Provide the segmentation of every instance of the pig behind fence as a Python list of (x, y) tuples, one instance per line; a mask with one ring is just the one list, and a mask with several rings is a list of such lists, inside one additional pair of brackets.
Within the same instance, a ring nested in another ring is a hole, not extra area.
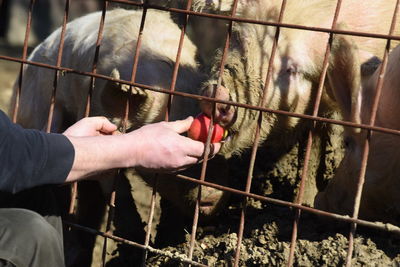
[[(109, 118), (117, 124), (121, 125), (129, 95), (129, 108), (128, 129), (133, 130), (145, 124), (164, 120), (169, 95), (133, 87), (131, 93), (128, 85), (96, 78), (91, 103), (91, 116), (103, 115)], [(165, 89), (170, 87), (181, 30), (170, 18), (170, 13), (148, 10), (143, 34), (137, 73), (135, 82)], [(142, 12), (116, 9), (107, 13), (97, 69), (97, 73), (123, 80), (130, 81), (136, 44)], [(20, 104), (17, 120), (23, 126), (29, 128), (45, 129), (49, 110), (55, 71), (26, 64), (24, 71)], [(82, 71), (91, 71), (93, 63), (101, 13), (97, 12), (75, 20), (67, 24), (62, 62), (61, 66)], [(59, 78), (56, 95), (56, 102), (51, 129), (55, 132), (61, 132), (85, 114), (86, 101), (90, 86), (90, 77), (69, 73), (63, 73)], [(163, 199), (167, 199), (185, 214), (192, 215), (197, 197), (198, 186), (178, 180), (171, 175), (160, 175), (157, 189)], [(177, 91), (196, 94), (204, 78), (195, 59), (198, 50), (189, 39), (185, 38), (182, 51), (176, 87)], [(136, 196), (134, 191), (149, 190), (145, 188), (139, 189), (140, 183), (134, 181), (145, 181), (148, 185), (153, 186), (153, 175), (130, 169), (125, 172), (125, 178), (120, 183), (128, 185), (121, 189), (126, 193), (117, 194), (123, 203), (117, 206), (117, 218), (124, 220), (131, 217), (121, 207), (127, 206), (124, 202)], [(59, 28), (34, 50), (28, 60), (55, 65), (56, 61), (61, 30)], [(213, 217), (226, 201), (228, 194), (212, 188), (203, 187), (199, 213), (205, 219)], [(90, 217), (89, 212), (102, 202), (95, 202), (94, 187), (88, 188), (84, 186), (81, 190), (78, 206), (78, 223), (95, 227), (100, 223), (91, 221), (95, 216)], [(201, 112), (195, 99), (174, 96), (170, 113), (170, 120), (182, 119), (190, 115), (194, 116)], [(210, 161), (206, 180), (226, 185), (228, 176), (225, 159), (217, 157)], [(128, 229), (125, 237), (143, 242), (143, 236), (137, 238), (140, 234)], [(196, 166), (186, 171), (186, 175), (199, 178), (200, 168)], [(110, 180), (101, 180), (103, 190), (106, 194), (110, 193)], [(150, 198), (138, 200), (148, 208)], [(81, 262), (90, 262), (90, 255), (86, 254)], [(124, 236), (123, 229), (117, 229), (120, 235)], [(143, 221), (148, 221), (145, 214)]]
[[(320, 76), (322, 72), (322, 62), (328, 37), (327, 33), (281, 28), (277, 53), (274, 63), (274, 72), (267, 94), (265, 107), (303, 113), (311, 114)], [(260, 103), (276, 27), (234, 22), (232, 39), (220, 89), (216, 87), (217, 81), (219, 55), (213, 68), (214, 77), (207, 81), (202, 94), (210, 96), (216, 88), (218, 98), (256, 105)], [(325, 116), (336, 116), (336, 112), (349, 102), (354, 103), (361, 80), (367, 80), (376, 64), (362, 73), (360, 66), (376, 56), (380, 57), (384, 49), (385, 40), (335, 35), (331, 51), (330, 62), (319, 114)], [(261, 131), (261, 142), (268, 144), (267, 149), (281, 150), (276, 160), (279, 175), (291, 164), (282, 163), (285, 152), (298, 145), (299, 155), (303, 152), (301, 146), (312, 123), (300, 119), (264, 113)], [(395, 1), (351, 1), (344, 1), (336, 28), (378, 33), (388, 32)], [(216, 118), (223, 125), (229, 128), (230, 138), (222, 148), (221, 155), (228, 158), (252, 146), (256, 123), (257, 111), (218, 104)], [(83, 116), (85, 99), (91, 78), (67, 74), (60, 78), (53, 129), (60, 131), (77, 119)], [(35, 89), (23, 89), (21, 118), (28, 127), (43, 128), (48, 117), (32, 118), (32, 113), (46, 114), (49, 100), (42, 97), (49, 96), (54, 71), (39, 69), (28, 66), (25, 79), (31, 79), (24, 86), (32, 87), (36, 83)], [(94, 53), (93, 48), (97, 34), (99, 17), (90, 14), (85, 20), (93, 23), (76, 25), (73, 29), (67, 31), (66, 51), (77, 51), (77, 54), (65, 53), (62, 65), (90, 71)], [(112, 41), (107, 41), (107, 35), (100, 51), (100, 60), (110, 50), (116, 57), (99, 62), (97, 72), (130, 81), (133, 49), (137, 34), (137, 29), (128, 38), (120, 30), (113, 34)], [(314, 0), (310, 1), (288, 1), (282, 22), (330, 28), (336, 1)], [(168, 88), (177, 47), (163, 50), (159, 53), (160, 45), (156, 46), (149, 42), (142, 45), (144, 54), (139, 61), (139, 71), (148, 68), (162, 77), (158, 80), (146, 73), (138, 74), (136, 82)], [(92, 115), (103, 115), (120, 120), (123, 116), (127, 86), (96, 79)], [(129, 120), (129, 126), (134, 128), (146, 123), (162, 120), (167, 96), (135, 88), (130, 113), (136, 115)], [(317, 191), (317, 185), (326, 175), (321, 157), (329, 153), (325, 148), (330, 139), (323, 137), (331, 133), (330, 126), (317, 125), (314, 139), (311, 165), (304, 203), (312, 205)], [(237, 16), (268, 21), (277, 21), (280, 8), (280, 1), (255, 0), (251, 1), (240, 0)], [(200, 85), (205, 77), (198, 72), (198, 66), (195, 61), (195, 48), (190, 48), (190, 40), (185, 40), (184, 51), (189, 55), (183, 56), (178, 78), (177, 90), (196, 93), (195, 88), (179, 81), (191, 79), (190, 85)], [(40, 60), (54, 64), (58, 37), (54, 35), (42, 44), (49, 46), (48, 50), (38, 48), (34, 53), (35, 61)], [(160, 15), (158, 24), (146, 21), (145, 32), (147, 27), (167, 29), (176, 28), (174, 35), (178, 40), (177, 27)], [(189, 111), (185, 109), (175, 111), (176, 118), (197, 114), (197, 110)], [(105, 24), (121, 23), (122, 27), (133, 24), (120, 22), (120, 18), (112, 20), (108, 12)], [(209, 56), (216, 46), (209, 51), (201, 50), (206, 66), (211, 62)], [(357, 115), (345, 111), (342, 116), (347, 120), (355, 120)], [(212, 107), (207, 103), (202, 103), (202, 110), (210, 115)], [(173, 108), (187, 106), (178, 104), (179, 98), (174, 96)], [(226, 23), (221, 25), (221, 36), (225, 36)], [(47, 88), (47, 93), (36, 94), (41, 88)], [(74, 46), (78, 44), (88, 44), (90, 39), (91, 47)], [(197, 105), (186, 98), (188, 107)], [(330, 153), (337, 153), (338, 141)], [(299, 164), (295, 179), (299, 176), (301, 164)], [(193, 27), (193, 36), (200, 28)], [(135, 25), (139, 25), (139, 19), (137, 14)], [(117, 68), (127, 63), (128, 68)], [(163, 34), (153, 38), (167, 37)], [(349, 93), (346, 88), (354, 89)], [(74, 35), (78, 39), (72, 42)], [(125, 53), (130, 56), (124, 58)]]
[[(266, 92), (264, 107), (304, 114), (312, 114), (320, 77), (323, 71), (323, 60), (327, 45), (329, 34), (321, 32), (284, 28), (280, 28), (278, 45), (273, 63), (273, 74)], [(214, 77), (209, 80), (203, 90), (204, 95), (211, 96), (216, 88), (216, 98), (254, 105), (260, 105), (273, 43), (276, 31), (276, 27), (240, 22), (234, 22), (233, 33), (222, 79), (222, 86), (217, 89), (219, 59), (213, 69)], [(334, 34), (328, 68), (318, 115), (334, 118), (342, 106), (355, 101), (362, 80), (367, 79), (376, 68), (385, 47), (385, 40)], [(388, 33), (395, 7), (396, 1), (362, 1), (349, 0), (342, 3), (340, 14), (335, 28), (339, 29), (375, 33)], [(230, 138), (224, 145), (220, 153), (228, 157), (235, 154), (240, 154), (243, 150), (252, 146), (257, 122), (258, 111), (221, 104), (217, 104), (216, 121), (228, 128)], [(272, 148), (289, 146), (293, 139), (302, 139), (312, 124), (308, 121), (302, 119), (263, 112), (262, 118), (260, 143), (267, 141), (273, 144)], [(311, 1), (287, 1), (283, 17), (283, 23), (329, 28), (331, 27), (337, 1), (313, 0)], [(257, 0), (259, 1), (239, 1), (237, 16), (265, 21), (277, 22), (281, 7), (281, 1)], [(315, 175), (309, 173), (304, 203), (312, 205), (316, 194), (325, 177), (321, 177), (316, 169)], [(314, 133), (314, 141), (318, 140), (323, 132), (330, 134), (329, 126), (319, 125)], [(212, 109), (210, 104), (203, 102), (202, 110), (209, 115)], [(344, 112), (343, 119), (354, 120), (353, 114)], [(321, 164), (316, 157), (312, 164), (318, 169)], [(332, 150), (335, 154), (341, 146), (340, 142)], [(399, 33), (400, 27), (396, 27), (395, 34)], [(355, 89), (349, 93), (345, 88)], [(314, 145), (313, 150), (322, 148)], [(330, 152), (321, 150), (322, 155)]]
[[(400, 136), (377, 132), (373, 132), (370, 140), (367, 166), (359, 213), (360, 218), (382, 221), (398, 224), (400, 216), (400, 196), (399, 192), (400, 186), (400, 169), (399, 165), (400, 153)], [(318, 194), (316, 198), (316, 207), (329, 211), (344, 214), (352, 215), (360, 168), (363, 149), (367, 134), (367, 130), (356, 131), (348, 129), (345, 133), (346, 147), (345, 155), (334, 177), (327, 186), (326, 190)], [(376, 117), (375, 126), (400, 130), (400, 120), (398, 120), (400, 95), (400, 45), (390, 53), (387, 67)], [(369, 124), (371, 116), (373, 100), (376, 94), (376, 89), (381, 67), (363, 84), (362, 90), (357, 97), (356, 105), (348, 106), (347, 109), (359, 110), (359, 121), (364, 124)]]

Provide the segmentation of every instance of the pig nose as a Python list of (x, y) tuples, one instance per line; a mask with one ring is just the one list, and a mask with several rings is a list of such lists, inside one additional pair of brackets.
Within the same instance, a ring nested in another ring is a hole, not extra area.
[[(220, 125), (225, 128), (229, 126), (233, 123), (234, 114), (235, 114), (234, 108), (230, 105), (225, 104), (221, 103), (216, 103), (214, 121)], [(214, 99), (229, 101), (229, 93), (228, 89), (223, 86), (217, 87), (217, 85), (211, 84), (204, 89), (203, 94), (204, 96), (211, 97), (216, 98)], [(211, 117), (213, 110), (213, 103), (205, 100), (200, 101), (200, 106), (202, 110), (207, 116)]]

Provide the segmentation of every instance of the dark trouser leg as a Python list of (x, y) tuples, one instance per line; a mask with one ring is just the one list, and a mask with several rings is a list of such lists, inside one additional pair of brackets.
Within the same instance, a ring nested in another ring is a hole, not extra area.
[(0, 262), (0, 266), (8, 261), (18, 267), (39, 266), (64, 266), (64, 260), (62, 234), (41, 216), (35, 212), (23, 209), (18, 209), (0, 209), (0, 259), (4, 259)]

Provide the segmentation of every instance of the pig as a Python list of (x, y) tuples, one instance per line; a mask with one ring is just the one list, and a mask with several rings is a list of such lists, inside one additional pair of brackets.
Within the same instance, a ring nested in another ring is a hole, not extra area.
[[(303, 114), (312, 114), (315, 96), (322, 71), (322, 64), (329, 35), (327, 33), (286, 28), (280, 28), (279, 40), (273, 66), (273, 74), (266, 92), (266, 101), (263, 107)], [(212, 77), (204, 84), (202, 95), (209, 97), (215, 95), (216, 99), (233, 101), (256, 106), (260, 105), (276, 28), (271, 26), (238, 22), (233, 25), (232, 38), (222, 78), (221, 86), (217, 87), (221, 52), (217, 56), (216, 63), (212, 69)], [(343, 88), (360, 88), (360, 83), (376, 69), (385, 47), (385, 40), (334, 34), (328, 70), (318, 115), (335, 118), (340, 115), (340, 106), (355, 101), (356, 89), (352, 93), (340, 98)], [(343, 1), (336, 29), (349, 30), (374, 33), (388, 33), (396, 1), (351, 1)], [(221, 125), (228, 129), (230, 135), (219, 153), (227, 158), (236, 155), (240, 155), (243, 151), (252, 146), (257, 122), (258, 111), (222, 104), (216, 104), (215, 120)], [(317, 0), (301, 1), (287, 1), (286, 8), (283, 18), (283, 23), (307, 26), (330, 28), (332, 23), (337, 1)], [(263, 112), (259, 145), (263, 144), (266, 140), (278, 146), (284, 147), (295, 138), (303, 136), (310, 128), (311, 122), (297, 118)], [(236, 16), (264, 21), (277, 22), (282, 1), (253, 0), (255, 1), (239, 1), (238, 10)], [(312, 205), (316, 193), (320, 190), (315, 177), (309, 177), (304, 204)], [(212, 103), (202, 100), (201, 107), (203, 112), (210, 115), (212, 111)], [(318, 139), (320, 134), (317, 129), (314, 133), (314, 140)], [(396, 27), (395, 34), (399, 33), (400, 27)], [(350, 114), (345, 120), (353, 120)], [(329, 128), (322, 125), (321, 128)]]
[[(372, 132), (369, 147), (369, 154), (359, 212), (359, 217), (367, 220), (382, 221), (395, 224), (399, 224), (400, 206), (400, 197), (398, 191), (400, 187), (399, 177), (400, 173), (399, 162), (400, 136), (377, 132)], [(367, 130), (346, 129), (345, 134), (345, 155), (334, 176), (324, 191), (317, 194), (314, 204), (317, 208), (336, 213), (352, 215), (361, 163), (363, 147), (366, 141)], [(400, 45), (389, 53), (387, 68), (384, 74), (384, 80), (376, 116), (375, 126), (400, 130), (400, 122), (397, 116), (399, 109), (400, 89), (399, 66), (400, 58)], [(357, 113), (357, 120), (364, 124), (369, 124), (371, 116), (373, 102), (382, 65), (368, 80), (363, 83), (362, 90), (358, 93), (356, 102), (352, 105), (345, 106), (344, 112), (351, 110)]]
[[(189, 15), (186, 26), (187, 37), (196, 45), (198, 53), (197, 58), (200, 64), (201, 69), (208, 73), (212, 65), (215, 53), (217, 49), (223, 49), (228, 28), (228, 21), (219, 19), (203, 17), (204, 16)], [(193, 0), (190, 9), (192, 11), (209, 14), (228, 15), (232, 13), (233, 1), (231, 0)], [(152, 0), (148, 0), (149, 4), (171, 8), (186, 9), (188, 0), (172, 0), (168, 1)], [(182, 25), (186, 20), (186, 14), (177, 13), (171, 12), (171, 17), (178, 25)]]
[[(152, 10), (148, 12), (143, 38), (136, 82), (160, 88), (169, 88), (179, 40), (180, 29), (170, 21), (168, 14)], [(133, 62), (133, 51), (135, 46), (141, 18), (141, 12), (118, 9), (107, 13), (103, 41), (100, 51), (99, 62), (97, 66), (97, 72), (118, 79), (129, 81)], [(52, 86), (51, 78), (54, 71), (27, 65), (24, 72), (20, 108), (18, 112), (17, 120), (23, 127), (44, 129), (46, 124), (49, 109)], [(62, 65), (82, 71), (91, 71), (91, 65), (93, 61), (95, 41), (97, 37), (97, 29), (100, 18), (100, 13), (93, 13), (68, 24), (67, 28)], [(60, 77), (57, 91), (53, 122), (51, 127), (53, 132), (61, 132), (75, 121), (84, 116), (86, 98), (89, 88), (90, 77), (85, 77), (74, 74), (65, 74)], [(126, 97), (129, 93), (129, 86), (115, 82), (100, 79), (96, 79), (92, 102), (91, 116), (106, 116), (120, 126), (124, 114)], [(168, 98), (167, 94), (144, 90), (138, 87), (133, 87), (132, 92), (130, 115), (127, 125), (130, 130), (136, 129), (146, 124), (164, 120)], [(196, 48), (186, 37), (176, 86), (177, 91), (195, 94), (205, 76), (198, 71), (198, 66), (195, 60)], [(36, 62), (55, 64), (58, 43), (60, 34), (59, 30), (54, 33), (35, 49), (29, 59)], [(200, 112), (194, 99), (175, 96), (170, 115), (171, 120), (181, 119), (190, 115), (194, 116)], [(153, 30), (160, 24), (166, 24), (163, 37)], [(124, 22), (130, 26), (123, 27)], [(39, 117), (35, 114), (44, 114)], [(163, 46), (159, 45), (161, 39)], [(121, 29), (123, 34), (117, 29)]]
[[(126, 128), (130, 131), (149, 123), (159, 122), (165, 119), (169, 95), (126, 85), (122, 83), (96, 78), (91, 101), (90, 116), (105, 116), (121, 127), (127, 99), (129, 98), (129, 116)], [(168, 12), (148, 10), (141, 44), (139, 62), (135, 82), (159, 88), (169, 89), (175, 62), (181, 30), (171, 19)], [(141, 11), (115, 9), (107, 13), (96, 72), (120, 80), (130, 81), (133, 64), (133, 58), (142, 15)], [(19, 108), (17, 115), (17, 122), (27, 128), (45, 129), (49, 110), (55, 71), (25, 64)], [(62, 66), (82, 71), (91, 71), (101, 13), (96, 12), (77, 19), (67, 24), (62, 62)], [(90, 77), (69, 73), (62, 73), (58, 82), (54, 112), (51, 128), (52, 132), (60, 132), (85, 115), (86, 101), (90, 86)], [(162, 198), (170, 201), (185, 214), (192, 216), (197, 197), (198, 186), (181, 181), (167, 174), (158, 174), (159, 182), (157, 189)], [(201, 83), (205, 79), (196, 60), (197, 48), (189, 39), (185, 38), (182, 51), (178, 76), (175, 89), (181, 92), (197, 94)], [(229, 194), (209, 187), (203, 187), (200, 208), (201, 221), (212, 218), (227, 201)], [(36, 48), (29, 57), (30, 61), (55, 65), (61, 29), (58, 29)], [(169, 119), (175, 120), (197, 115), (200, 111), (196, 99), (174, 96), (172, 102)], [(224, 185), (228, 184), (228, 176), (225, 159), (218, 156), (210, 161), (206, 180)], [(139, 170), (127, 169), (124, 174), (134, 191), (139, 190), (135, 181), (140, 179), (152, 187), (154, 175)], [(78, 222), (83, 223), (88, 216), (84, 201), (78, 201)], [(184, 171), (186, 175), (197, 178), (201, 175), (199, 165)], [(103, 179), (101, 183), (103, 191), (107, 195), (111, 192), (109, 180)], [(90, 194), (91, 189), (87, 189), (83, 194)], [(99, 222), (88, 225), (95, 227)], [(147, 217), (142, 219), (147, 222)]]

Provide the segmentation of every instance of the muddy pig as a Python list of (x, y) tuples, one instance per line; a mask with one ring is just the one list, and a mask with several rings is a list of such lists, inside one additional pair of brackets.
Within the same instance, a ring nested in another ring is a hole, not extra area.
[[(314, 102), (322, 69), (322, 64), (329, 36), (327, 33), (286, 28), (281, 27), (278, 44), (273, 66), (273, 74), (266, 92), (266, 99), (264, 107), (304, 114), (312, 114)], [(214, 69), (215, 77), (208, 81), (202, 92), (205, 96), (213, 96), (214, 90), (218, 99), (260, 106), (273, 42), (275, 37), (276, 27), (239, 22), (234, 24), (232, 38), (224, 71), (222, 75), (222, 86), (216, 89), (220, 60), (216, 60)], [(340, 106), (355, 101), (355, 94), (346, 95), (345, 103), (339, 97), (344, 88), (360, 88), (360, 82), (377, 68), (375, 63), (370, 71), (361, 72), (361, 65), (376, 57), (382, 57), (386, 40), (373, 39), (334, 34), (326, 80), (318, 115), (329, 117), (337, 116)], [(343, 2), (335, 29), (350, 30), (375, 33), (388, 33), (396, 1), (377, 1), (369, 0), (365, 2), (352, 0)], [(228, 158), (252, 146), (256, 127), (258, 111), (236, 107), (224, 104), (217, 104), (216, 120), (222, 125), (228, 128), (230, 138), (219, 153)], [(337, 1), (313, 0), (311, 1), (287, 1), (282, 23), (329, 28), (330, 29)], [(280, 147), (284, 147), (295, 138), (304, 136), (312, 123), (295, 117), (281, 116), (265, 112), (262, 116), (260, 145), (266, 140)], [(256, 1), (240, 1), (237, 16), (264, 21), (277, 22), (282, 1), (254, 0)], [(318, 190), (316, 177), (309, 177), (304, 202), (311, 205)], [(202, 110), (210, 115), (212, 105), (207, 102), (202, 102)], [(318, 140), (318, 130), (313, 135)], [(344, 120), (353, 120), (350, 116)], [(396, 27), (397, 35), (400, 27)]]
[[(377, 132), (372, 132), (369, 146), (369, 154), (359, 213), (360, 217), (369, 220), (376, 220), (398, 224), (400, 216), (400, 195), (398, 191), (400, 187), (399, 177), (400, 173), (399, 162), (400, 136)], [(321, 209), (338, 213), (352, 215), (358, 180), (360, 173), (362, 153), (367, 134), (366, 130), (357, 131), (351, 130), (345, 130), (346, 153), (334, 177), (329, 183), (326, 190), (317, 195), (315, 206)], [(399, 114), (400, 84), (399, 72), (400, 68), (400, 45), (390, 53), (387, 68), (385, 72), (383, 85), (376, 116), (375, 126), (400, 130), (400, 122), (396, 115)], [(379, 67), (370, 79), (364, 83), (361, 91), (357, 97), (356, 105), (348, 106), (347, 110), (353, 109), (359, 116), (358, 120), (365, 125), (370, 123), (373, 100), (376, 94), (376, 89), (381, 67)]]
[[(134, 130), (146, 124), (164, 120), (166, 112), (169, 95), (135, 87), (130, 88), (125, 84), (96, 78), (91, 101), (91, 116), (106, 116), (119, 126), (125, 113), (126, 101), (129, 96), (129, 107), (128, 130)], [(135, 81), (141, 84), (167, 89), (170, 87), (181, 30), (171, 19), (169, 13), (148, 9), (143, 33), (137, 73)], [(116, 79), (130, 81), (133, 63), (133, 58), (142, 15), (142, 11), (127, 11), (120, 8), (107, 12), (97, 68), (97, 73), (109, 76)], [(45, 129), (49, 110), (55, 71), (27, 64), (24, 68), (20, 106), (17, 116), (18, 123), (28, 128)], [(82, 71), (91, 71), (95, 53), (95, 47), (101, 14), (97, 12), (85, 16), (67, 24), (62, 61), (62, 66)], [(62, 73), (58, 82), (53, 120), (51, 127), (53, 132), (61, 132), (73, 123), (84, 116), (87, 97), (91, 81), (90, 77), (69, 73)], [(182, 92), (196, 94), (204, 78), (195, 59), (197, 50), (189, 39), (185, 38), (181, 55), (179, 71), (176, 83), (176, 90)], [(196, 186), (174, 179), (167, 178), (160, 174), (158, 189), (163, 199), (168, 199), (184, 213), (191, 215), (198, 191)], [(61, 30), (58, 29), (36, 48), (29, 57), (30, 61), (55, 65)], [(203, 186), (200, 212), (204, 219), (212, 217), (227, 199), (227, 193)], [(194, 116), (201, 112), (196, 99), (174, 96), (172, 102), (169, 120), (182, 119), (190, 115)], [(216, 158), (210, 161), (206, 180), (226, 184), (228, 179), (224, 160)], [(152, 177), (137, 170), (129, 169), (124, 173), (129, 182), (138, 177), (152, 185)], [(198, 168), (187, 169), (187, 175), (198, 178), (200, 173)], [(109, 180), (103, 179), (101, 183), (106, 194), (110, 193)], [(84, 203), (78, 203), (78, 212), (82, 217), (89, 216), (79, 212)], [(132, 190), (136, 190), (135, 184), (131, 184)]]

